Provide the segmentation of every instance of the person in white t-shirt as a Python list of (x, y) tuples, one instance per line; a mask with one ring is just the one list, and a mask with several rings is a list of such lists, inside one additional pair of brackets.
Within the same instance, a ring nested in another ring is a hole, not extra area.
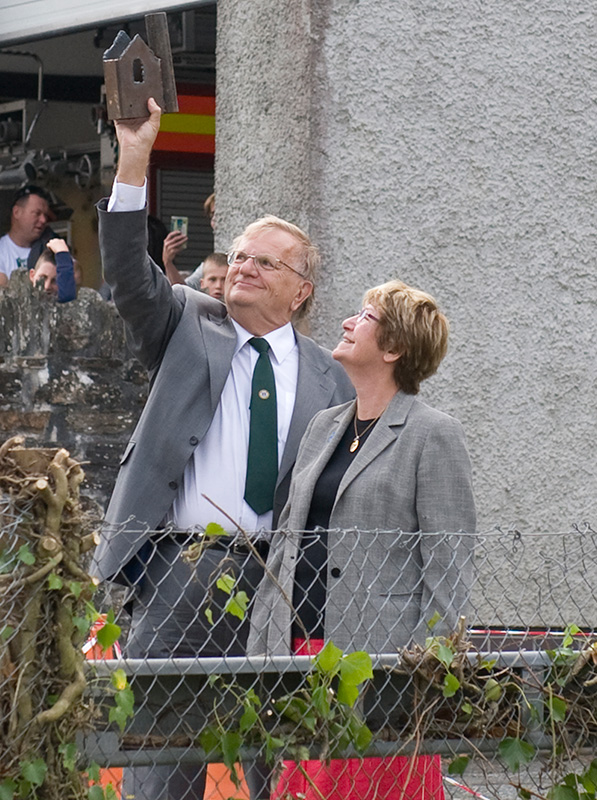
[(48, 193), (40, 187), (29, 185), (18, 190), (13, 201), (10, 230), (0, 238), (0, 287), (5, 286), (12, 272), (19, 267), (32, 269), (49, 239), (54, 238), (54, 233), (48, 226), (50, 215), (50, 198)]

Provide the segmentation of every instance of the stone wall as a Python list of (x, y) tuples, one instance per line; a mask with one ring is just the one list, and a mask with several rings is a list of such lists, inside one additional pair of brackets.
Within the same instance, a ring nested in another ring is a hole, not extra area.
[(144, 371), (126, 349), (123, 325), (113, 305), (105, 302), (93, 289), (81, 289), (76, 301), (60, 305), (39, 290), (33, 290), (25, 271), (19, 270), (12, 275), (8, 288), (0, 291), (0, 442), (16, 434), (23, 434), (29, 446), (61, 446), (85, 464), (86, 492), (104, 508), (116, 476), (120, 456), (146, 399), (147, 383)]

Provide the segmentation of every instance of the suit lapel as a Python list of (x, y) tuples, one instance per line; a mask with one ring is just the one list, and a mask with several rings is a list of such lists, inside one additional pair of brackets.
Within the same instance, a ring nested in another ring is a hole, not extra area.
[(314, 487), (342, 437), (354, 417), (355, 407), (355, 400), (342, 406), (330, 425), (325, 437), (316, 441), (311, 437), (306, 441), (309, 449), (304, 452), (306, 462), (309, 466), (300, 476), (300, 483), (294, 496), (291, 511), (291, 517), (289, 521), (289, 527), (299, 530), (303, 529), (306, 523), (312, 500)]
[(285, 447), (280, 466), (278, 478), (278, 484), (283, 480), (294, 464), (301, 439), (309, 422), (318, 411), (329, 407), (336, 388), (336, 383), (329, 374), (327, 364), (321, 357), (321, 352), (318, 346), (308, 338), (296, 333), (299, 350), (299, 364), (296, 397), (291, 422)]
[(415, 395), (407, 395), (400, 391), (394, 397), (386, 410), (377, 423), (363, 446), (362, 450), (353, 461), (344, 475), (339, 486), (335, 502), (336, 504), (347, 488), (363, 470), (367, 468), (388, 446), (395, 442), (399, 432), (399, 428), (403, 425), (415, 399)]
[(210, 379), (210, 389), (211, 411), (212, 417), (218, 404), (226, 381), (230, 372), (232, 360), (237, 340), (236, 331), (229, 317), (219, 318), (211, 313), (202, 319), (202, 330), (209, 369)]

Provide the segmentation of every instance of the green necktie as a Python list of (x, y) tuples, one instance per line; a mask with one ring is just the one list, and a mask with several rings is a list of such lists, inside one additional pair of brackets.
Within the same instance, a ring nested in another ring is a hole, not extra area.
[(265, 513), (273, 508), (273, 500), (278, 471), (277, 426), (277, 411), (275, 379), (268, 351), (270, 347), (265, 339), (253, 337), (248, 342), (260, 353), (253, 372), (250, 408), (250, 430), (245, 491), (244, 498), (257, 514)]

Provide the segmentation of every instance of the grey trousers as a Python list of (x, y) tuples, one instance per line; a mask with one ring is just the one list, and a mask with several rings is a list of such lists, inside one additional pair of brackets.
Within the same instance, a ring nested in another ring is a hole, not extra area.
[[(125, 650), (127, 658), (203, 657), (245, 654), (249, 623), (248, 614), (243, 621), (223, 611), (229, 596), (215, 586), (216, 579), (224, 572), (234, 574), (239, 580), (237, 588), (242, 589), (252, 598), (264, 571), (253, 555), (208, 547), (196, 564), (188, 565), (180, 556), (189, 542), (184, 537), (165, 534), (157, 543), (148, 560), (136, 589), (133, 605), (131, 627)], [(205, 765), (185, 764), (127, 768), (123, 772), (122, 800), (203, 800), (205, 785)], [(258, 765), (246, 765), (247, 781), (253, 799), (265, 797), (268, 773)], [(207, 607), (212, 612), (213, 625), (205, 614)]]

